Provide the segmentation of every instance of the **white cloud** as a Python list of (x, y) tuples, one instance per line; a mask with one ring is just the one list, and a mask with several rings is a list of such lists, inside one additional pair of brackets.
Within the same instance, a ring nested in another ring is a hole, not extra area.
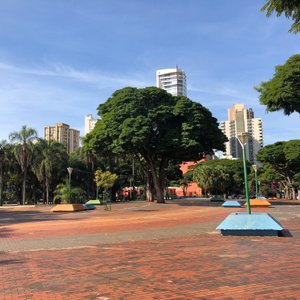
[(43, 126), (58, 122), (62, 122), (69, 123), (71, 127), (82, 129), (84, 117), (87, 113), (91, 113), (95, 114), (98, 105), (106, 100), (114, 90), (128, 86), (145, 87), (147, 83), (138, 79), (132, 78), (127, 78), (113, 74), (104, 74), (99, 71), (83, 71), (61, 64), (51, 64), (41, 67), (32, 67), (28, 68), (2, 62), (0, 64), (0, 104), (1, 110), (0, 129), (0, 138), (7, 138), (10, 131), (19, 130), (23, 124), (38, 129), (40, 136), (42, 135)]
[[(216, 98), (216, 105), (220, 105), (222, 103), (219, 99), (220, 96), (226, 99), (229, 99), (233, 101), (233, 104), (239, 101), (245, 101), (250, 104), (256, 106), (257, 104), (257, 96), (255, 91), (250, 88), (245, 87), (236, 85), (232, 88), (233, 84), (224, 82), (225, 83), (205, 83), (205, 87), (195, 87), (191, 85), (188, 86), (188, 91), (194, 93), (198, 93), (208, 95), (211, 99), (214, 95)], [(213, 103), (215, 101), (212, 99)]]
[(30, 68), (26, 68), (20, 67), (13, 65), (0, 62), (0, 70), (7, 71), (19, 74), (22, 74), (45, 77), (43, 76), (52, 77), (60, 77), (76, 81), (93, 84), (98, 87), (109, 87), (118, 85), (127, 86), (143, 87), (149, 85), (147, 82), (135, 79), (125, 78), (120, 76), (108, 75), (102, 74), (101, 72), (89, 71), (84, 71), (78, 70), (66, 65), (57, 63), (50, 64), (46, 67)]

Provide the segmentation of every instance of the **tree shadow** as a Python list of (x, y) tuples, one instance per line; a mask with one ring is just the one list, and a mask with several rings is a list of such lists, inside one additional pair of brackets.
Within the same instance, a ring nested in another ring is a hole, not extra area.
[(270, 202), (272, 206), (281, 205), (292, 206), (296, 205), (300, 205), (300, 200), (299, 202), (295, 202), (287, 201), (285, 202), (283, 199), (282, 201), (268, 201)]
[(0, 238), (2, 238), (9, 237), (9, 236), (12, 231), (13, 230), (3, 227), (3, 229), (0, 225)]
[(8, 252), (0, 251), (0, 267), (5, 265), (22, 264), (25, 262), (25, 259), (21, 258), (14, 257), (16, 256), (6, 253)]
[(175, 200), (168, 200), (167, 203), (170, 204), (176, 204), (180, 206), (195, 206), (202, 207), (221, 207), (223, 202), (224, 201), (214, 201), (199, 199), (177, 199)]
[(23, 260), (15, 259), (7, 259), (5, 260), (0, 260), (0, 266), (3, 265), (18, 264), (23, 264), (24, 262)]
[(154, 209), (131, 209), (133, 210), (129, 210), (127, 211), (138, 212), (156, 212), (160, 210)]
[[(65, 213), (63, 212), (55, 213), (46, 211), (34, 210), (25, 210), (23, 211), (11, 209), (0, 209), (0, 235), (2, 231), (1, 226), (16, 224), (32, 222), (50, 221), (57, 220), (70, 220), (70, 221), (74, 220), (83, 219), (87, 218), (86, 214), (78, 214), (78, 212), (74, 212), (70, 213), (70, 212)], [(87, 213), (91, 211), (83, 211)], [(23, 208), (26, 209), (26, 207)]]
[[(167, 200), (166, 203), (171, 204), (176, 204), (182, 206), (195, 206), (214, 207), (220, 207), (225, 202), (219, 201), (212, 201), (208, 199), (198, 199), (184, 198), (186, 199), (181, 199)], [(274, 208), (274, 207), (282, 205), (289, 206), (295, 206), (300, 205), (300, 201), (298, 202), (285, 201), (283, 200), (281, 201), (269, 201), (271, 205), (270, 208)], [(244, 209), (246, 200), (244, 199), (233, 199), (233, 201), (238, 201), (241, 205), (242, 209), (243, 207)]]

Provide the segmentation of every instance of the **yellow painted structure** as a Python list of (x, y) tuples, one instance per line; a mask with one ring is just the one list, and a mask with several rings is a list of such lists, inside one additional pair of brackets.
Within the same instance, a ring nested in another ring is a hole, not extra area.
[(81, 211), (86, 210), (85, 206), (82, 204), (59, 204), (57, 205), (50, 210), (53, 212), (68, 212)]
[[(271, 203), (269, 201), (260, 199), (250, 199), (250, 206), (253, 207), (270, 207), (271, 205)], [(246, 204), (247, 206), (247, 203)]]

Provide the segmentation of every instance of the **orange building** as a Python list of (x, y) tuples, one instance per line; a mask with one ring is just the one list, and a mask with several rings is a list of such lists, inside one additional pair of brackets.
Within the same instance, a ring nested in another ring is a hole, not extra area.
[[(200, 197), (204, 194), (202, 194), (202, 189), (194, 182), (190, 183), (189, 183), (187, 187), (186, 186), (172, 187), (168, 187), (168, 191), (170, 195), (170, 196), (183, 197)], [(181, 164), (180, 168), (183, 174), (187, 173), (189, 171), (189, 167), (195, 165), (200, 162), (205, 161), (207, 159), (203, 159), (197, 162), (185, 162)]]

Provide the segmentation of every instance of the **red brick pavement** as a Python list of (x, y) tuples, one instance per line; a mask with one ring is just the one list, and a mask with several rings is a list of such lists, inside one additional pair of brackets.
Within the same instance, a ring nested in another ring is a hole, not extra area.
[[(183, 203), (166, 204), (128, 203), (113, 206), (112, 212), (104, 212), (101, 207), (96, 210), (82, 213), (57, 215), (49, 213), (49, 208), (34, 208), (27, 214), (26, 209), (0, 210), (0, 245), (6, 243), (10, 251), (0, 251), (0, 299), (131, 299), (300, 299), (300, 205), (278, 205), (274, 202), (271, 209), (255, 209), (270, 212), (291, 234), (287, 237), (223, 237), (214, 229), (230, 212), (238, 210), (219, 207), (208, 202), (187, 201)], [(83, 237), (87, 240), (84, 246), (76, 247), (63, 244), (61, 239), (78, 239)], [(40, 250), (30, 249), (22, 250), (22, 243), (38, 241)], [(101, 237), (116, 236), (110, 243), (101, 243)], [(133, 238), (136, 233), (143, 233), (144, 237), (137, 240)], [(161, 238), (158, 234), (168, 231), (171, 235)], [(121, 242), (117, 239), (124, 236), (129, 238)]]

